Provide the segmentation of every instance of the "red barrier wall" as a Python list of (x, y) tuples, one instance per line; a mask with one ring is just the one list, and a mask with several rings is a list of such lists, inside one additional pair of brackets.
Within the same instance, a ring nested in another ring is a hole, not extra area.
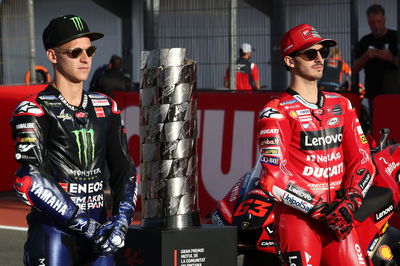
[[(259, 112), (265, 104), (271, 97), (280, 94), (276, 92), (206, 92), (198, 91), (198, 109), (197, 113), (198, 125), (199, 196), (201, 213), (204, 215), (211, 211), (217, 200), (221, 199), (241, 176), (252, 168), (255, 162), (257, 153), (256, 148), (256, 120)], [(23, 96), (39, 91), (44, 86), (13, 86), (11, 87), (0, 87), (0, 98), (3, 108), (0, 125), (3, 129), (1, 133), (1, 146), (3, 153), (1, 163), (2, 174), (0, 185), (0, 191), (12, 190), (13, 174), (18, 166), (13, 158), (14, 150), (9, 123), (12, 111)], [(122, 112), (121, 114), (126, 126), (131, 156), (140, 173), (139, 138), (139, 93), (131, 92), (115, 92), (115, 98)], [(360, 102), (358, 95), (345, 94), (358, 109)]]
[(400, 112), (400, 94), (387, 94), (383, 95), (379, 95), (374, 98), (373, 103), (373, 135), (378, 142), (380, 136), (379, 131), (383, 128), (389, 128), (391, 132), (390, 138), (395, 137), (398, 143), (400, 140), (400, 120), (399, 116)]
[(20, 86), (0, 86), (0, 100), (2, 111), (1, 109), (0, 122), (0, 149), (1, 153), (0, 167), (1, 171), (0, 182), (0, 192), (12, 190), (12, 185), (14, 178), (14, 173), (18, 165), (14, 159), (14, 144), (11, 135), (11, 128), (9, 124), (13, 111), (18, 103), (26, 96), (30, 94), (35, 93), (43, 89), (45, 85), (22, 85)]

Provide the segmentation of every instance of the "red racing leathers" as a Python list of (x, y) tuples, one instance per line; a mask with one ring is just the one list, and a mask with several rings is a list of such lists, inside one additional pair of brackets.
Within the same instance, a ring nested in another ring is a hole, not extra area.
[(321, 264), (344, 265), (348, 263), (352, 265), (365, 264), (364, 253), (361, 249), (354, 229), (344, 241), (336, 241), (335, 234), (324, 223), (311, 217), (311, 213), (318, 205), (332, 202), (336, 196), (336, 191), (343, 189), (353, 189), (364, 196), (372, 183), (375, 169), (371, 160), (369, 147), (354, 110), (349, 100), (335, 93), (319, 92), (317, 104), (309, 103), (293, 90), (289, 90), (278, 98), (269, 101), (260, 114), (258, 122), (258, 142), (262, 154), (261, 161), (263, 168), (263, 174), (261, 182), (262, 188), (272, 195), (278, 202), (274, 211), (276, 216), (277, 230), (277, 238), (287, 264), (294, 265), (317, 265)]

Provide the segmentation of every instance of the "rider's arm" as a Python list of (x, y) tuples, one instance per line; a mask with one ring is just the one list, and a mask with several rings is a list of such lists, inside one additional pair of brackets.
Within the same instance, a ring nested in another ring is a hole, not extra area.
[(261, 153), (261, 162), (263, 169), (263, 174), (261, 180), (261, 187), (277, 200), (304, 213), (310, 213), (322, 207), (325, 203), (321, 198), (308, 189), (306, 184), (298, 177), (294, 175), (292, 170), (288, 167), (290, 159), (288, 147), (291, 143), (292, 135), (292, 131), (289, 119), (285, 114), (279, 111), (279, 100), (273, 100), (267, 104), (265, 108), (261, 111), (258, 123), (258, 142)]
[(88, 233), (92, 234), (95, 226), (95, 221), (93, 221), (86, 215), (81, 213), (69, 196), (54, 179), (49, 171), (43, 167), (46, 152), (45, 141), (46, 140), (49, 126), (44, 110), (33, 100), (21, 102), (15, 111), (11, 124), (13, 137), (16, 143), (16, 150), (15, 159), (20, 163), (20, 167), (16, 173), (16, 178), (14, 184), (14, 189), (21, 200), (30, 206), (38, 210), (44, 215), (48, 216), (48, 218), (61, 225), (84, 234)]
[(344, 123), (342, 143), (346, 171), (344, 179), (342, 183), (342, 188), (346, 189), (350, 188), (355, 189), (364, 196), (367, 192), (372, 183), (375, 172), (375, 168), (371, 159), (369, 146), (365, 135), (362, 129), (354, 108), (352, 106), (349, 100), (345, 99), (346, 103), (346, 115), (344, 118)]
[(110, 99), (112, 102), (111, 124), (109, 133), (107, 139), (107, 160), (110, 173), (110, 182), (109, 180), (112, 195), (113, 205), (113, 214), (115, 215), (124, 213), (124, 218), (127, 219), (128, 224), (130, 224), (136, 205), (137, 188), (136, 175), (136, 170), (128, 151), (128, 146), (126, 132), (121, 120), (120, 112), (115, 101)]

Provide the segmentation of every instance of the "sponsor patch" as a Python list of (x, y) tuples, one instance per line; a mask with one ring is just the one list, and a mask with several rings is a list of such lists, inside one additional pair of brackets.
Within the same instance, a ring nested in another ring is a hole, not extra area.
[(260, 144), (261, 146), (276, 145), (280, 145), (280, 138), (278, 137), (264, 137), (260, 139)]
[(107, 96), (100, 94), (88, 94), (88, 96), (92, 99), (106, 99), (107, 97)]
[(375, 217), (375, 218), (377, 222), (383, 219), (388, 216), (392, 213), (394, 212), (394, 208), (393, 204), (390, 204), (390, 205), (383, 208), (376, 212)]
[(325, 94), (325, 97), (328, 98), (339, 98), (339, 96), (337, 95), (329, 94)]
[(265, 129), (260, 131), (261, 136), (262, 135), (267, 134), (279, 134), (279, 129), (269, 128), (270, 129)]
[(280, 162), (280, 159), (278, 157), (264, 156), (261, 158), (261, 162), (264, 163), (266, 163), (274, 166), (278, 166)]
[(341, 109), (340, 105), (335, 105), (332, 110), (333, 115), (342, 115), (343, 113), (342, 109)]
[(59, 107), (63, 104), (60, 102), (54, 102), (48, 101), (44, 101), (44, 104), (48, 106), (55, 107)]
[(361, 142), (364, 144), (368, 143), (367, 139), (365, 135), (360, 135)]
[(36, 141), (38, 139), (35, 137), (19, 137), (18, 139), (17, 137), (17, 142), (20, 143), (29, 142), (31, 143)]
[(58, 98), (54, 95), (42, 95), (38, 97), (39, 99), (44, 100), (55, 100)]
[(32, 144), (19, 144), (17, 148), (17, 152), (25, 153), (27, 152), (34, 147), (36, 146)]
[(268, 118), (273, 119), (282, 119), (283, 117), (283, 115), (277, 110), (273, 108), (269, 107), (263, 109), (260, 114), (260, 119)]
[(287, 189), (286, 189), (289, 193), (293, 194), (302, 199), (308, 202), (308, 203), (312, 203), (314, 199), (314, 195), (313, 195), (309, 192), (302, 188), (297, 186), (297, 185), (289, 183)]
[(330, 127), (331, 126), (335, 125), (339, 122), (339, 118), (335, 117), (334, 117), (330, 119), (329, 119), (327, 123)]
[(36, 158), (36, 157), (23, 154), (19, 153), (16, 153), (15, 156), (15, 158), (17, 161), (22, 160), (35, 160)]
[(342, 181), (340, 180), (338, 181), (327, 183), (328, 182), (320, 183), (310, 183), (306, 185), (312, 190), (325, 190), (329, 189), (336, 188), (340, 187)]
[(110, 104), (108, 100), (106, 99), (92, 99), (92, 102), (93, 106), (109, 106)]
[(363, 253), (360, 246), (358, 245), (360, 244), (355, 244), (354, 247), (356, 251), (357, 256), (359, 264), (360, 265), (366, 265), (366, 264)]
[(325, 130), (317, 131), (300, 131), (300, 145), (301, 149), (306, 150), (325, 150), (336, 147), (340, 146), (342, 140), (343, 134), (342, 136), (343, 127), (337, 127), (331, 128)]
[(319, 178), (320, 177), (328, 178), (337, 175), (342, 174), (344, 170), (343, 163), (342, 161), (342, 163), (335, 165), (331, 167), (323, 168), (319, 167), (315, 167), (305, 166), (302, 174), (305, 176), (311, 176)]
[(278, 148), (262, 148), (261, 151), (262, 154), (265, 155), (279, 155), (280, 153), (280, 149)]
[(289, 104), (292, 104), (298, 102), (296, 99), (291, 99), (293, 100), (290, 100), (280, 103), (281, 106)]
[(22, 124), (17, 124), (16, 127), (17, 131), (19, 129), (34, 129), (35, 127), (35, 123), (20, 123)]
[(80, 118), (84, 118), (88, 117), (88, 113), (86, 112), (77, 112), (76, 114), (75, 112), (75, 117)]
[(78, 194), (85, 193), (92, 193), (102, 191), (103, 187), (103, 181), (98, 181), (100, 182), (86, 183), (83, 184), (79, 183), (69, 183), (67, 192), (72, 193), (80, 193)]
[(341, 155), (340, 152), (336, 152), (338, 153), (333, 153), (324, 155), (316, 154), (307, 155), (306, 158), (307, 161), (311, 161), (324, 162), (337, 161), (341, 159)]
[(376, 238), (371, 242), (370, 246), (369, 246), (367, 251), (368, 253), (373, 251), (374, 250), (376, 246), (379, 241), (380, 238)]
[(96, 117), (105, 117), (105, 113), (103, 107), (94, 107), (96, 115)]
[(29, 101), (22, 101), (17, 107), (15, 111), (15, 114), (18, 115), (27, 115), (40, 116), (44, 114), (43, 110), (37, 105)]
[(312, 209), (313, 205), (294, 195), (286, 192), (283, 196), (282, 200), (283, 200), (284, 203), (293, 207), (305, 213), (309, 212)]
[(357, 169), (356, 174), (361, 176), (362, 175), (363, 175), (366, 169), (364, 168), (358, 170)]
[(60, 113), (59, 114), (58, 116), (57, 114), (57, 118), (63, 120), (61, 121), (72, 120), (72, 115), (69, 113), (64, 110), (66, 109), (62, 109)]
[(258, 246), (262, 248), (269, 247), (273, 247), (275, 246), (275, 242), (270, 240), (262, 240), (260, 241)]
[(46, 189), (42, 184), (38, 184), (37, 182), (33, 182), (30, 190), (29, 193), (32, 193), (42, 200), (44, 204), (48, 205), (46, 206), (53, 209), (62, 215), (65, 215), (66, 212), (68, 207), (67, 204), (59, 199), (58, 195), (51, 190), (50, 189)]
[(307, 115), (311, 114), (310, 110), (308, 109), (303, 109), (301, 110), (296, 110), (297, 115), (301, 116), (302, 115)]
[(383, 245), (379, 247), (379, 256), (384, 259), (388, 261), (390, 261), (393, 257), (392, 251), (391, 251), (390, 247), (386, 245)]
[(304, 116), (300, 116), (299, 119), (301, 122), (305, 122), (312, 121), (312, 116), (310, 115), (306, 115)]
[(294, 251), (292, 252), (288, 252), (286, 255), (288, 265), (293, 266), (303, 266), (302, 262), (301, 253), (300, 251)]
[(360, 135), (364, 134), (364, 133), (361, 126), (360, 125), (356, 127), (358, 134)]
[(361, 181), (360, 181), (358, 185), (362, 190), (364, 195), (364, 191), (365, 191), (370, 187), (372, 180), (372, 178), (369, 172), (367, 171)]

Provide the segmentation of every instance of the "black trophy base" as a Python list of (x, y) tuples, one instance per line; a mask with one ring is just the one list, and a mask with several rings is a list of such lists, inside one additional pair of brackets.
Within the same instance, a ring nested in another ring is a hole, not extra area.
[(121, 266), (129, 265), (158, 266), (228, 266), (237, 265), (237, 232), (236, 227), (230, 226), (221, 226), (204, 224), (197, 228), (171, 229), (148, 229), (137, 226), (132, 226), (129, 228), (125, 242), (125, 246), (116, 253), (115, 260), (116, 265)]

